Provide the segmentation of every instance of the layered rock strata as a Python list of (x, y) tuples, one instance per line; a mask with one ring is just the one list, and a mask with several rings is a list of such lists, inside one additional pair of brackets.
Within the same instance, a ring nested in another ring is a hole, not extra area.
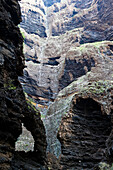
[[(19, 4), (17, 0), (11, 0), (7, 1), (5, 0), (1, 0), (0, 3), (0, 170), (19, 169), (26, 169), (26, 170), (35, 168), (36, 169), (40, 169), (45, 167), (46, 153), (46, 143), (45, 130), (42, 122), (40, 118), (40, 113), (36, 113), (26, 102), (22, 87), (18, 80), (18, 76), (22, 76), (23, 74), (24, 63), (23, 48), (23, 39), (19, 29), (17, 25), (21, 22), (21, 16)], [(35, 141), (34, 152), (26, 154), (21, 152), (15, 152), (15, 143), (18, 137), (22, 131), (22, 121), (26, 128), (31, 132), (33, 136)]]
[(64, 117), (62, 120), (59, 131), (59, 135), (58, 137), (61, 143), (61, 147), (62, 153), (60, 160), (60, 164), (62, 165), (62, 169), (73, 169), (77, 168), (78, 170), (82, 168), (85, 169), (93, 169), (101, 162), (105, 162), (107, 161), (106, 157), (107, 153), (106, 152), (107, 148), (106, 146), (108, 138), (111, 132), (112, 126), (110, 115), (104, 115), (101, 111), (101, 106), (91, 98), (86, 98), (80, 98), (76, 99), (76, 101), (73, 105), (71, 110), (67, 117)]
[[(113, 5), (112, 0), (105, 1), (97, 0), (92, 0), (80, 1), (76, 0), (46, 1), (42, 1), (34, 3), (34, 0), (28, 4), (27, 0), (23, 0), (21, 4), (24, 18), (22, 25), (22, 31), (25, 38), (25, 46), (24, 51), (26, 59), (26, 67), (24, 71), (24, 78), (20, 78), (20, 80), (26, 93), (33, 99), (32, 103), (37, 106), (41, 105), (46, 108), (51, 102), (55, 101), (48, 109), (47, 115), (43, 114), (43, 119), (46, 129), (48, 146), (47, 151), (53, 153), (59, 158), (59, 162), (62, 167), (60, 169), (93, 169), (99, 167), (99, 163), (104, 162), (112, 162), (112, 97), (113, 86), (112, 77), (113, 71), (112, 67), (113, 57), (113, 24), (112, 20), (113, 16)], [(34, 28), (30, 25), (28, 29), (28, 24), (30, 21), (29, 15), (34, 17)], [(37, 23), (44, 27), (41, 32), (38, 27)], [(32, 14), (30, 10), (31, 5), (32, 7)], [(51, 163), (56, 161), (50, 160)], [(36, 17), (39, 20), (36, 22)], [(61, 89), (62, 91), (58, 94)], [(58, 135), (59, 142), (57, 139)]]
[(70, 0), (64, 1), (63, 0), (59, 3), (56, 3), (52, 6), (49, 8), (48, 13), (49, 21), (49, 25), (51, 29), (51, 33), (54, 37), (54, 35), (59, 35), (66, 32), (67, 31), (72, 30), (76, 28), (78, 28), (80, 29), (80, 33), (78, 36), (79, 42), (82, 43), (98, 41), (101, 41), (106, 39), (108, 40), (112, 40), (113, 36), (112, 31), (113, 33), (113, 27), (112, 29), (113, 24), (112, 20), (113, 16), (113, 5), (112, 0), (106, 1), (108, 0), (103, 1), (99, 0), (90, 0), (82, 1), (76, 0), (68, 1)]
[(20, 2), (22, 14), (22, 20), (21, 27), (24, 28), (27, 33), (31, 34), (35, 34), (40, 36), (41, 37), (46, 37), (45, 19), (45, 8), (43, 0), (36, 1), (34, 0), (33, 1), (29, 0), (30, 1), (26, 0), (22, 0), (21, 4)]
[[(113, 62), (112, 58), (113, 54), (112, 52), (113, 42), (104, 42), (96, 44), (97, 46), (94, 45), (95, 43), (84, 45), (84, 49), (82, 48), (81, 54), (86, 56), (91, 55), (95, 56), (96, 65), (86, 75), (82, 76), (76, 81), (73, 82), (59, 93), (55, 101), (48, 110), (46, 118), (44, 121), (47, 132), (48, 152), (53, 152), (56, 156), (60, 155), (59, 159), (63, 169), (92, 169), (96, 166), (101, 162), (105, 162), (109, 161), (112, 157), (112, 110), (113, 86), (112, 75), (113, 71), (112, 66)], [(111, 56), (107, 55), (109, 50)], [(58, 136), (59, 142), (57, 139)]]
[(34, 1), (22, 0), (21, 3), (22, 12), (22, 16), (23, 20), (21, 24), (22, 29), (25, 39), (24, 51), (26, 59), (26, 67), (24, 75), (24, 78), (20, 80), (26, 93), (31, 97), (34, 98), (34, 102), (37, 104), (41, 104), (47, 108), (50, 103), (55, 99), (59, 91), (68, 85), (79, 77), (87, 73), (95, 64), (94, 57), (90, 58), (82, 58), (78, 61), (75, 57), (77, 54), (74, 53), (74, 49), (84, 43), (89, 43), (106, 40), (113, 40), (113, 5), (112, 0), (107, 1), (95, 0), (97, 1), (91, 0), (82, 1), (74, 0), (70, 1), (70, 0), (43, 1), (43, 0), (38, 1)]

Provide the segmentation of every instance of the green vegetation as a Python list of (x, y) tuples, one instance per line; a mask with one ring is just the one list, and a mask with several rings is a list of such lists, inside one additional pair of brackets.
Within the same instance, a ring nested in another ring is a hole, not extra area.
[[(25, 35), (23, 31), (22, 33), (20, 29), (20, 31), (22, 35), (24, 41), (25, 39)], [(25, 48), (25, 44), (23, 40), (23, 49)], [(24, 52), (25, 51), (23, 51), (23, 52)]]
[(99, 41), (101, 42), (96, 42), (92, 43), (93, 46), (98, 47), (103, 43), (106, 41)]
[[(36, 109), (36, 107), (31, 103), (35, 103), (35, 102), (32, 98), (28, 96), (26, 92), (24, 92), (28, 106), (28, 109), (33, 109), (34, 110), (36, 115), (40, 115), (41, 109), (41, 108)], [(41, 118), (44, 119), (45, 117), (45, 115), (43, 114), (41, 114)]]
[(86, 44), (82, 45), (80, 47), (76, 47), (77, 49), (81, 51), (86, 50), (86, 45), (85, 47)]
[(10, 90), (14, 90), (18, 87), (14, 86), (13, 81), (14, 80), (9, 80), (7, 83), (4, 83), (4, 88)]
[[(21, 34), (23, 38), (24, 41), (25, 39), (25, 34), (22, 30), (21, 32), (21, 28), (19, 24), (18, 26), (20, 29)], [(23, 49), (25, 48), (25, 44), (23, 40)], [(23, 52), (24, 52), (25, 51), (23, 51)]]
[(26, 99), (28, 105), (28, 109), (33, 109), (34, 110), (36, 115), (40, 115), (39, 110), (36, 109), (36, 108), (28, 98), (27, 97), (27, 101)]
[(26, 97), (27, 95), (27, 99), (31, 102), (35, 103), (35, 102), (32, 98), (28, 96), (26, 92), (24, 92), (25, 94)]
[[(31, 103), (34, 102), (32, 98), (28, 97), (30, 98), (27, 98), (28, 109), (32, 109), (36, 112), (35, 113), (37, 116), (40, 115), (40, 112), (38, 111), (41, 111), (41, 108), (36, 109), (36, 107)], [(41, 115), (41, 119), (44, 119), (45, 117), (44, 113), (43, 115), (42, 113)]]
[(23, 39), (25, 39), (25, 35), (24, 32), (21, 32)]
[(20, 31), (22, 35), (23, 39), (25, 39), (25, 35), (24, 32), (21, 31), (21, 28), (19, 24), (18, 26), (20, 29)]
[(113, 170), (113, 163), (111, 167), (109, 164), (108, 164), (104, 162), (101, 162), (99, 166), (100, 170)]
[(24, 91), (24, 94), (26, 98), (28, 98), (28, 94)]
[(100, 94), (106, 93), (108, 89), (113, 88), (113, 82), (112, 82), (108, 80), (102, 81), (104, 80), (98, 80), (100, 81), (93, 82), (86, 87), (83, 87), (82, 85), (81, 89), (81, 93), (86, 93), (90, 92), (90, 93), (99, 95)]
[[(100, 42), (86, 43), (82, 45), (78, 46), (80, 47), (73, 48), (70, 50), (75, 50), (76, 49), (82, 52), (82, 51), (86, 50), (86, 51), (91, 49), (92, 47), (96, 47), (98, 50), (101, 45), (104, 46), (106, 45), (107, 41), (100, 41)], [(113, 41), (111, 41), (112, 42), (113, 44)], [(90, 49), (90, 47), (91, 47), (91, 48)]]
[(45, 117), (45, 115), (41, 114), (41, 119), (44, 119)]

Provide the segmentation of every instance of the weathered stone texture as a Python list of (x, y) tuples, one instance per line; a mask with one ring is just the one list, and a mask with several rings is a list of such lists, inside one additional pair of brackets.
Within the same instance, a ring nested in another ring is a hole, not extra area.
[[(103, 161), (112, 163), (112, 159), (112, 125), (112, 114), (113, 108), (112, 104), (113, 82), (112, 83), (113, 72), (113, 4), (112, 0), (87, 0), (83, 1), (75, 0), (57, 1), (45, 1), (41, 0), (39, 6), (39, 1), (29, 1), (30, 3), (26, 0), (25, 3), (21, 3), (23, 18), (22, 28), (22, 32), (24, 32), (25, 38), (25, 46), (24, 50), (26, 59), (26, 67), (24, 71), (24, 77), (20, 79), (24, 89), (31, 97), (35, 99), (35, 105), (37, 103), (47, 107), (51, 102), (55, 101), (49, 108), (46, 117), (43, 118), (46, 129), (48, 146), (47, 151), (53, 153), (58, 157), (60, 155), (58, 162), (54, 159), (51, 159), (52, 153), (49, 159), (50, 167), (55, 167), (51, 165), (56, 164), (60, 162), (62, 169), (92, 169)], [(33, 20), (29, 26), (30, 19), (33, 15)], [(1, 56), (1, 62), (4, 62), (3, 56)], [(27, 126), (30, 122), (28, 121), (25, 125)], [(57, 93), (62, 89), (63, 89), (59, 94)], [(60, 141), (57, 140), (57, 134)], [(34, 122), (33, 125), (32, 134), (34, 127)], [(34, 137), (37, 142), (37, 137)], [(30, 119), (28, 115), (27, 120)]]
[(90, 98), (85, 99), (79, 98), (78, 98), (75, 103), (73, 103), (72, 109), (68, 117), (63, 118), (60, 126), (59, 135), (58, 137), (61, 143), (62, 154), (60, 160), (61, 158), (60, 164), (62, 165), (62, 169), (78, 169), (78, 170), (82, 168), (85, 169), (93, 169), (96, 165), (97, 164), (102, 161), (105, 162), (106, 160), (106, 141), (111, 132), (111, 128), (112, 130), (110, 115), (103, 115), (101, 111), (101, 108), (98, 103), (93, 100)]
[[(98, 165), (102, 161), (109, 162), (112, 157), (112, 106), (113, 86), (112, 75), (113, 71), (112, 66), (113, 62), (111, 57), (113, 55), (107, 56), (106, 55), (111, 47), (112, 42), (105, 42), (101, 43), (98, 43), (84, 45), (86, 47), (82, 49), (81, 54), (87, 56), (92, 54), (95, 58), (95, 66), (86, 75), (82, 76), (62, 90), (59, 93), (54, 103), (49, 107), (46, 118), (44, 120), (45, 125), (47, 133), (48, 150), (58, 156), (60, 155), (59, 159), (63, 169), (91, 169)], [(57, 135), (60, 142), (57, 139)]]
[(21, 27), (25, 29), (24, 30), (28, 33), (31, 34), (39, 35), (41, 37), (45, 37), (47, 36), (46, 33), (45, 16), (46, 8), (45, 8), (43, 0), (39, 1), (35, 1), (35, 0), (30, 1), (22, 0), (20, 3), (22, 14), (22, 18)]
[[(18, 80), (18, 76), (22, 76), (23, 72), (24, 65), (23, 46), (23, 39), (21, 34), (17, 25), (21, 22), (20, 8), (17, 0), (0, 0), (0, 170), (19, 169), (21, 168), (21, 160), (19, 160), (19, 156), (20, 157), (26, 158), (22, 161), (24, 161), (24, 169), (31, 169), (32, 164), (29, 163), (29, 168), (28, 168), (27, 162), (27, 157), (31, 159), (33, 154), (36, 159), (34, 160), (38, 167), (44, 166), (46, 157), (46, 143), (45, 130), (42, 122), (40, 118), (40, 114), (36, 116), (36, 112), (31, 108), (30, 110), (26, 102), (22, 87)], [(30, 152), (28, 155), (24, 153), (15, 153), (15, 143), (18, 137), (22, 131), (22, 126), (21, 128), (22, 121), (28, 130), (30, 130), (35, 140), (35, 150), (30, 157)]]
[[(90, 57), (80, 56), (80, 52), (75, 50), (81, 44), (96, 42), (107, 40), (113, 40), (113, 5), (112, 0), (107, 1), (95, 0), (87, 0), (83, 1), (73, 0), (72, 1), (68, 0), (64, 1), (64, 0), (47, 1), (43, 0), (37, 1), (33, 0), (28, 2), (27, 0), (22, 0), (21, 5), (23, 18), (23, 22), (21, 24), (22, 32), (24, 32), (25, 40), (24, 51), (26, 59), (26, 68), (24, 73), (24, 77), (20, 79), (22, 83), (24, 89), (27, 94), (34, 98), (34, 102), (41, 105), (47, 107), (56, 97), (59, 91), (64, 88), (79, 77), (86, 74), (91, 68), (95, 66), (94, 56)], [(42, 25), (44, 28), (43, 30)]]
[[(113, 16), (113, 5), (112, 0), (106, 1), (108, 0), (103, 1), (99, 0), (89, 0), (81, 1), (75, 0), (70, 2), (69, 0), (65, 1), (66, 2), (61, 1), (60, 5), (56, 3), (56, 7), (60, 10), (59, 11), (55, 13), (54, 10), (54, 6), (50, 7), (50, 11), (49, 18), (50, 22), (49, 22), (52, 34), (53, 35), (59, 35), (66, 32), (67, 31), (72, 30), (76, 28), (83, 29), (81, 30), (80, 31), (80, 36), (78, 37), (80, 41), (80, 43), (84, 43), (97, 41), (101, 41), (106, 39), (111, 40), (112, 40), (113, 37), (112, 34), (113, 29), (112, 31), (113, 20), (112, 22)], [(108, 34), (108, 30), (112, 30), (109, 32)]]

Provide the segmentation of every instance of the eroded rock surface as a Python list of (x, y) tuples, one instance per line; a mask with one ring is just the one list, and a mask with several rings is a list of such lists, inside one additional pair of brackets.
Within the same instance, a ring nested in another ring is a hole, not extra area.
[(43, 0), (36, 1), (34, 0), (33, 1), (31, 0), (27, 1), (29, 0), (23, 0), (20, 2), (22, 14), (22, 20), (21, 27), (24, 28), (27, 33), (32, 34), (33, 34), (33, 33), (42, 37), (46, 37), (45, 19), (45, 8), (46, 10)]
[(85, 99), (79, 98), (78, 98), (75, 103), (73, 103), (72, 109), (70, 113), (69, 115), (68, 113), (68, 118), (63, 118), (62, 121), (59, 132), (59, 136), (58, 137), (61, 143), (62, 154), (60, 160), (60, 164), (62, 165), (62, 169), (73, 169), (77, 168), (78, 170), (82, 168), (85, 169), (94, 169), (94, 168), (98, 163), (107, 161), (106, 160), (106, 142), (111, 132), (112, 126), (111, 122), (110, 115), (103, 115), (101, 111), (101, 106), (96, 102), (90, 98)]
[[(50, 103), (55, 99), (59, 91), (68, 85), (79, 77), (86, 74), (91, 68), (95, 66), (95, 61), (94, 56), (88, 58), (84, 56), (80, 56), (80, 52), (76, 53), (75, 51), (76, 47), (78, 47), (82, 44), (95, 42), (107, 40), (113, 40), (113, 5), (112, 0), (107, 1), (95, 0), (87, 0), (83, 1), (73, 0), (72, 1), (68, 0), (42, 1), (44, 0), (37, 1), (33, 0), (31, 1), (25, 0), (21, 1), (22, 16), (23, 20), (21, 24), (22, 29), (25, 39), (24, 51), (26, 59), (26, 68), (24, 72), (25, 77), (20, 80), (26, 93), (33, 98), (35, 103), (43, 105), (47, 108)], [(80, 57), (78, 60), (78, 56)]]
[[(40, 118), (40, 113), (36, 114), (36, 113), (26, 102), (22, 87), (18, 80), (18, 76), (22, 76), (23, 72), (24, 65), (23, 46), (23, 39), (19, 29), (17, 25), (21, 22), (21, 17), (20, 8), (17, 0), (1, 0), (0, 3), (0, 170), (19, 169), (27, 169), (25, 170), (32, 169), (40, 169), (45, 167), (46, 153), (46, 143), (45, 130), (42, 122)], [(34, 152), (26, 154), (25, 153), (15, 152), (15, 143), (18, 137), (22, 131), (22, 121), (26, 128), (31, 132), (33, 136), (35, 141)], [(22, 164), (23, 161), (23, 166)]]
[[(113, 62), (113, 5), (112, 0), (90, 0), (80, 1), (76, 0), (46, 1), (31, 1), (28, 5), (28, 1), (23, 0), (21, 4), (24, 21), (21, 25), (23, 29), (21, 29), (25, 37), (25, 46), (24, 51), (26, 59), (26, 67), (24, 71), (24, 78), (19, 78), (25, 91), (30, 97), (35, 100), (31, 102), (35, 105), (40, 104), (46, 108), (50, 105), (47, 113), (43, 119), (46, 129), (48, 146), (47, 151), (56, 155), (55, 160), (49, 159), (51, 167), (53, 168), (52, 163), (60, 164), (58, 167), (62, 169), (92, 169), (99, 165), (102, 162), (112, 162), (112, 106), (113, 84), (112, 80), (113, 70), (112, 66)], [(30, 25), (28, 24), (31, 20), (33, 14), (33, 19)], [(58, 162), (57, 163), (56, 159), (60, 155)], [(50, 103), (54, 101), (55, 101), (51, 106)], [(56, 139), (58, 135), (59, 141)]]
[[(88, 0), (82, 1), (76, 0), (68, 1), (70, 0), (64, 1), (63, 0), (59, 3), (54, 4), (54, 5), (48, 9), (50, 10), (49, 19), (50, 20), (49, 24), (51, 28), (52, 35), (58, 35), (64, 33), (69, 30), (73, 30), (73, 29), (77, 28), (81, 29), (80, 32), (79, 36), (78, 36), (80, 43), (92, 42), (97, 41), (101, 41), (106, 39), (111, 40), (112, 40), (113, 37), (112, 32), (113, 31), (112, 29), (113, 21), (112, 23), (113, 13), (113, 5), (112, 0), (106, 1), (108, 0), (103, 1), (99, 0)], [(59, 10), (55, 11), (55, 8)]]
[[(77, 81), (72, 82), (69, 86), (60, 91), (55, 101), (49, 108), (47, 114), (46, 119), (44, 120), (47, 133), (48, 151), (53, 153), (57, 156), (60, 155), (59, 159), (63, 169), (92, 169), (101, 162), (108, 161), (112, 158), (112, 104), (113, 86), (112, 75), (113, 71), (112, 66), (113, 62), (111, 57), (112, 55), (108, 56), (106, 52), (110, 50), (112, 46), (112, 42), (104, 42), (100, 43), (96, 46), (90, 44), (84, 45), (85, 49), (82, 48), (81, 55), (85, 52), (85, 56), (92, 54), (95, 58), (95, 67), (92, 68), (90, 72), (85, 75), (80, 77)], [(57, 139), (57, 135), (60, 142)]]

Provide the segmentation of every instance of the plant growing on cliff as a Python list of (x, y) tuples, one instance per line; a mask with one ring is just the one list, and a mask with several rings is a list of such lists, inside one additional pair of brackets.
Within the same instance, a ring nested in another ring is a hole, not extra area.
[(13, 84), (13, 80), (8, 80), (8, 82), (4, 83), (4, 88), (10, 90), (15, 90), (17, 87)]
[(20, 31), (22, 35), (23, 39), (25, 39), (25, 35), (23, 31), (21, 31), (21, 28), (19, 24), (18, 26), (20, 29)]
[(84, 86), (86, 87), (82, 86), (81, 87), (80, 89), (82, 94), (87, 93), (89, 93), (90, 91), (90, 93), (99, 95), (107, 92), (108, 89), (113, 88), (113, 82), (112, 82), (108, 80), (104, 81), (102, 80), (98, 80), (100, 81), (96, 81), (91, 83), (86, 86), (88, 87)]
[(100, 170), (113, 170), (113, 163), (111, 167), (109, 164), (108, 164), (104, 162), (100, 162), (99, 167)]
[(25, 41), (25, 36), (24, 32), (21, 32), (23, 38)]
[(28, 105), (28, 109), (33, 109), (34, 110), (36, 115), (40, 115), (39, 110), (37, 110), (30, 100), (27, 98), (26, 99)]
[(20, 25), (17, 26), (20, 28), (20, 32), (23, 38), (23, 50), (25, 46), (24, 39), (25, 41), (25, 34), (21, 29)]

